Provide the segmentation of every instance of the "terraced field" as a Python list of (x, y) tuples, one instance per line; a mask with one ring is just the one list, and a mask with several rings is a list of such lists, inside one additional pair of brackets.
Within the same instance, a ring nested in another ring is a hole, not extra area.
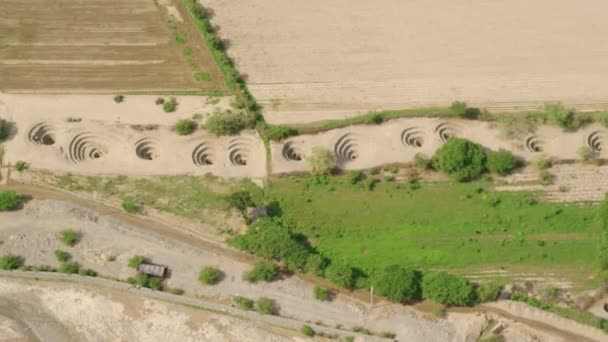
[(220, 27), (220, 35), (230, 41), (229, 52), (236, 60), (240, 71), (246, 74), (250, 89), (265, 107), (265, 118), (273, 123), (302, 123), (344, 117), (370, 110), (443, 106), (455, 100), (463, 100), (495, 111), (534, 108), (546, 101), (561, 101), (581, 109), (601, 108), (608, 103), (608, 25), (603, 14), (608, 10), (608, 2), (601, 0), (570, 1), (566, 0), (512, 1), (422, 0), (384, 0), (371, 2), (342, 0), (332, 1), (281, 2), (266, 0), (246, 0), (238, 1), (210, 0), (202, 3), (214, 11), (213, 22)]
[(0, 4), (0, 92), (109, 92), (113, 91), (144, 92), (173, 91), (224, 92), (226, 87), (222, 76), (180, 1), (172, 0), (153, 1), (149, 0), (52, 0), (2, 0)]

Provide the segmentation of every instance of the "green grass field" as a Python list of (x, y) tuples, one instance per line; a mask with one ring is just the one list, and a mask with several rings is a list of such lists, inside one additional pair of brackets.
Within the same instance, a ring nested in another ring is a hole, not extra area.
[(503, 267), (508, 271), (514, 270), (544, 273), (554, 272), (568, 277), (580, 285), (593, 275), (597, 262), (595, 208), (591, 206), (568, 205), (537, 202), (534, 193), (499, 193), (491, 190), (491, 184), (482, 182), (465, 184), (435, 183), (423, 183), (421, 188), (412, 191), (406, 184), (382, 182), (371, 192), (359, 184), (351, 186), (344, 177), (331, 179), (328, 185), (316, 185), (307, 177), (294, 177), (274, 179), (268, 194), (280, 202), (284, 216), (297, 222), (300, 232), (309, 237), (315, 247), (323, 254), (333, 259), (344, 259), (354, 266), (367, 271), (392, 264), (410, 265), (426, 269), (461, 270), (465, 273), (481, 270), (491, 270)]

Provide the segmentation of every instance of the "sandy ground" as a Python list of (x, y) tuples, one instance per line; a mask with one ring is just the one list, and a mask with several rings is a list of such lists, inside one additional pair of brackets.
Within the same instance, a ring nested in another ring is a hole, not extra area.
[[(148, 0), (121, 1), (117, 0), (27, 0), (2, 0), (0, 4), (0, 74), (2, 78), (0, 90), (14, 92), (48, 92), (57, 93), (74, 92), (78, 93), (91, 92), (136, 91), (185, 91), (226, 90), (222, 75), (191, 21), (186, 15), (180, 0), (166, 0), (159, 2)], [(197, 80), (191, 62), (208, 75), (208, 80)], [(177, 42), (173, 27), (177, 27), (184, 42)], [(191, 58), (182, 52), (189, 47)]]
[(293, 331), (274, 329), (245, 320), (171, 304), (119, 291), (58, 283), (36, 283), (25, 281), (2, 279), (0, 283), (0, 339), (12, 341), (196, 341), (304, 341)]
[[(59, 266), (52, 252), (56, 249), (66, 250), (84, 267), (93, 268), (103, 275), (125, 278), (134, 274), (133, 270), (126, 266), (129, 257), (136, 254), (146, 255), (155, 263), (169, 266), (171, 273), (166, 285), (186, 290), (186, 296), (228, 303), (231, 296), (238, 295), (254, 298), (265, 296), (275, 299), (279, 306), (281, 316), (297, 318), (304, 321), (317, 322), (331, 327), (341, 323), (344, 327), (363, 326), (373, 331), (391, 331), (398, 334), (399, 340), (414, 341), (467, 341), (475, 339), (489, 322), (487, 316), (476, 314), (450, 314), (447, 320), (432, 319), (409, 307), (380, 302), (372, 308), (364, 303), (340, 294), (331, 302), (319, 302), (312, 298), (312, 285), (297, 277), (291, 277), (267, 284), (249, 284), (241, 280), (241, 274), (251, 266), (247, 263), (228, 257), (213, 250), (206, 250), (195, 245), (178, 241), (155, 232), (143, 230), (138, 226), (128, 225), (106, 214), (99, 214), (91, 210), (73, 206), (61, 201), (45, 200), (30, 200), (23, 210), (0, 214), (0, 254), (15, 253), (23, 256), (28, 264), (45, 264)], [(198, 269), (206, 265), (216, 266), (224, 272), (223, 280), (217, 286), (201, 286), (197, 280)], [(74, 247), (66, 247), (58, 241), (58, 231), (69, 227), (80, 232), (83, 239)], [(86, 319), (95, 322), (96, 318), (92, 317)]]
[(494, 110), (528, 109), (536, 107), (544, 101), (561, 101), (582, 109), (603, 107), (608, 101), (608, 25), (603, 14), (608, 10), (608, 3), (603, 0), (587, 0), (574, 2), (567, 0), (509, 1), (431, 0), (386, 0), (371, 2), (342, 0), (332, 1), (280, 2), (268, 0), (202, 0), (202, 4), (214, 11), (213, 23), (220, 27), (220, 35), (229, 41), (229, 54), (235, 58), (239, 70), (246, 75), (250, 90), (265, 107), (265, 117), (272, 123), (301, 123), (349, 116), (370, 110), (423, 107), (449, 104), (456, 99)]

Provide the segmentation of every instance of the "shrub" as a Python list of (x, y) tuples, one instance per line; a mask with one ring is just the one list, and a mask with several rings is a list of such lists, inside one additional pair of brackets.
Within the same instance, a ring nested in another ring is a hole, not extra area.
[(180, 120), (175, 124), (174, 129), (178, 134), (183, 136), (191, 134), (196, 130), (197, 126), (196, 122), (190, 119), (183, 119), (181, 120)]
[(498, 152), (490, 151), (487, 154), (487, 168), (492, 172), (494, 172), (502, 176), (508, 175), (511, 171), (517, 167), (519, 163), (516, 157), (509, 151), (501, 148)]
[(356, 281), (355, 276), (354, 270), (348, 265), (342, 262), (332, 262), (325, 270), (325, 275), (327, 279), (336, 284), (343, 287), (351, 289), (354, 287)]
[(461, 118), (472, 119), (476, 119), (481, 113), (479, 109), (477, 108), (472, 108), (467, 106), (466, 102), (465, 102), (456, 101), (451, 104), (450, 108), (450, 112), (454, 115)]
[(176, 99), (177, 98), (171, 97), (170, 100), (163, 103), (163, 110), (166, 112), (173, 112), (177, 109), (178, 103)]
[(56, 250), (55, 249), (54, 254), (59, 262), (67, 262), (69, 259), (70, 261), (71, 256), (68, 252), (61, 250)]
[(71, 274), (75, 274), (79, 272), (79, 267), (78, 263), (70, 261), (69, 261), (61, 263), (59, 268), (59, 272), (64, 273)]
[(270, 262), (264, 261), (258, 261), (251, 270), (243, 274), (243, 279), (249, 282), (253, 283), (259, 281), (264, 281), (269, 282), (273, 281), (277, 279), (279, 274), (278, 267), (274, 264)]
[(248, 123), (245, 116), (241, 113), (229, 111), (225, 111), (223, 112), (216, 112), (207, 119), (204, 126), (206, 130), (218, 136), (233, 135), (237, 134), (248, 126)]
[(91, 269), (84, 269), (84, 268), (79, 270), (79, 275), (84, 276), (88, 276), (95, 277), (97, 276), (97, 272), (95, 270)]
[(0, 191), (0, 211), (6, 211), (15, 209), (21, 205), (22, 201), (22, 197), (17, 192), (13, 191)]
[(348, 182), (353, 185), (358, 183), (366, 178), (365, 174), (361, 171), (350, 171), (348, 175)]
[(563, 128), (575, 128), (575, 120), (573, 111), (567, 109), (560, 103), (546, 103), (543, 108), (543, 113), (546, 119), (559, 126)]
[(371, 113), (365, 117), (363, 121), (364, 124), (371, 125), (377, 125), (381, 124), (384, 120), (383, 116), (379, 113)]
[(398, 265), (392, 265), (387, 267), (383, 270), (373, 279), (374, 287), (378, 294), (385, 297), (393, 302), (411, 302), (421, 299), (422, 293), (421, 289), (422, 273), (416, 270), (408, 269)]
[(33, 266), (33, 268), (35, 271), (42, 272), (56, 272), (56, 269), (48, 265), (37, 265)]
[(160, 97), (156, 99), (155, 102), (156, 105), (161, 105), (165, 103), (165, 100), (162, 98)]
[(20, 267), (24, 264), (23, 259), (22, 257), (11, 254), (7, 254), (0, 258), (0, 269), (5, 270), (12, 270), (16, 269)]
[(480, 285), (477, 290), (479, 299), (479, 301), (483, 303), (486, 302), (491, 302), (497, 300), (499, 296), (502, 291), (503, 287), (502, 285), (495, 282), (488, 282)]
[(237, 209), (243, 214), (247, 208), (255, 206), (255, 204), (251, 196), (251, 193), (247, 191), (238, 191), (230, 194), (226, 199), (228, 203), (231, 207)]
[(207, 266), (202, 269), (201, 270), (199, 274), (199, 281), (204, 284), (210, 285), (214, 285), (215, 284), (220, 280), (221, 276), (221, 271), (218, 269), (214, 267)]
[(336, 158), (334, 154), (330, 151), (324, 148), (318, 146), (314, 146), (310, 155), (306, 159), (310, 168), (311, 173), (314, 175), (325, 175), (330, 174), (336, 165)]
[(314, 332), (313, 328), (308, 325), (304, 325), (301, 327), (301, 331), (305, 336), (312, 337), (315, 335), (315, 330)]
[(486, 156), (481, 146), (468, 140), (460, 138), (451, 138), (440, 148), (437, 151), (434, 157), (434, 166), (438, 169), (449, 175), (455, 180), (460, 182), (465, 181), (469, 181), (477, 177), (485, 171), (486, 160)]
[(8, 137), (9, 133), (9, 126), (6, 120), (2, 119), (0, 119), (0, 142), (2, 142)]
[(450, 274), (444, 272), (432, 273), (424, 275), (422, 284), (423, 298), (430, 299), (438, 303), (449, 305), (458, 305), (462, 306), (475, 304), (477, 302), (477, 298), (475, 288), (463, 277)]
[(536, 169), (540, 170), (544, 170), (550, 168), (552, 165), (552, 160), (541, 156), (533, 161), (533, 165)]
[(132, 256), (128, 261), (128, 267), (136, 269), (138, 269), (138, 267), (147, 259), (143, 256), (139, 255), (134, 255), (136, 256)]
[(68, 246), (72, 247), (78, 242), (79, 238), (79, 237), (78, 233), (73, 230), (69, 229), (67, 229), (60, 232), (60, 237), (59, 237), (62, 242)]
[(121, 206), (126, 212), (133, 214), (137, 213), (141, 210), (141, 206), (139, 202), (137, 202), (134, 198), (130, 197), (126, 197), (128, 198), (123, 199)]
[(122, 95), (116, 95), (115, 97), (114, 95), (114, 100), (116, 103), (120, 103), (124, 101), (124, 96)]
[(549, 185), (553, 184), (554, 178), (553, 174), (546, 170), (542, 170), (539, 175), (539, 179), (542, 185)]
[(131, 277), (126, 280), (131, 284), (137, 285), (143, 287), (161, 291), (163, 290), (163, 284), (161, 278), (153, 277), (143, 273), (138, 273), (135, 277)]
[(298, 134), (298, 130), (290, 127), (283, 126), (267, 125), (263, 125), (263, 133), (267, 140), (282, 140), (287, 138), (291, 136), (294, 136)]
[(314, 293), (314, 298), (320, 301), (328, 301), (330, 298), (330, 291), (329, 289), (318, 286), (315, 286), (314, 288), (313, 295)]
[(329, 264), (329, 260), (318, 254), (309, 254), (305, 266), (305, 270), (318, 276), (324, 276), (324, 271), (328, 264)]
[(260, 297), (256, 302), (256, 311), (263, 314), (267, 314), (272, 315), (276, 314), (277, 310), (275, 302), (271, 299), (266, 297)]
[(608, 127), (608, 110), (605, 110), (598, 113), (597, 121), (603, 125), (603, 126)]
[(425, 155), (421, 153), (417, 153), (414, 157), (414, 165), (419, 168), (425, 170), (433, 169), (432, 168), (432, 160)]
[(381, 332), (380, 335), (381, 337), (390, 339), (394, 339), (396, 338), (396, 334), (391, 332), (383, 331), (385, 332)]
[(238, 296), (234, 296), (236, 297), (233, 297), (233, 301), (237, 307), (243, 310), (252, 310), (254, 306), (254, 301), (248, 298)]
[(578, 156), (584, 161), (589, 161), (595, 158), (596, 156), (595, 152), (589, 147), (587, 146), (581, 146), (577, 151)]
[(17, 161), (15, 164), (15, 168), (18, 172), (22, 172), (28, 169), (29, 168), (29, 164), (23, 161)]

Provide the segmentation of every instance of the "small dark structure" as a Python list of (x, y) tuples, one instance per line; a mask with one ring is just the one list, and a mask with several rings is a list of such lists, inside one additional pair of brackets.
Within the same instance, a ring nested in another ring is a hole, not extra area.
[(258, 218), (267, 216), (267, 208), (263, 206), (261, 207), (256, 207), (248, 208), (247, 211), (247, 218), (251, 223), (255, 222)]
[(164, 278), (165, 274), (166, 274), (167, 268), (166, 266), (157, 265), (144, 263), (142, 263), (138, 266), (137, 270), (142, 273), (162, 278)]

